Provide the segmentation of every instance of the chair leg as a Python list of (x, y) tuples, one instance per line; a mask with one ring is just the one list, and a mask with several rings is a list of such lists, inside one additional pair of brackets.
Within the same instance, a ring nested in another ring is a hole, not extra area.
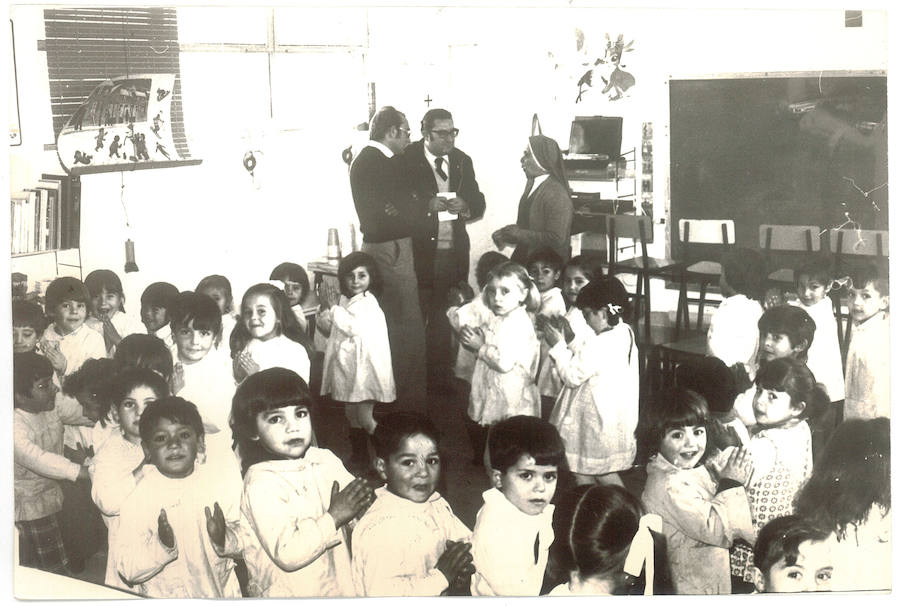
[(697, 330), (699, 333), (702, 329), (703, 321), (703, 314), (704, 310), (707, 286), (707, 280), (701, 280), (700, 285), (700, 289), (698, 309), (697, 322)]
[(679, 295), (676, 312), (675, 341), (679, 340), (682, 323), (684, 321), (686, 329), (689, 329), (689, 318), (686, 310), (687, 306), (686, 297), (686, 284), (684, 274), (682, 273), (680, 278), (679, 291)]

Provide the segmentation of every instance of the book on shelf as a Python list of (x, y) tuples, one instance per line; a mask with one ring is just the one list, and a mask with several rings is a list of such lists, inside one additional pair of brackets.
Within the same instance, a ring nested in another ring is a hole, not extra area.
[(32, 188), (27, 188), (11, 195), (10, 218), (11, 253), (13, 255), (78, 247), (80, 242), (80, 201), (81, 191), (79, 178), (59, 175), (44, 174), (42, 179)]

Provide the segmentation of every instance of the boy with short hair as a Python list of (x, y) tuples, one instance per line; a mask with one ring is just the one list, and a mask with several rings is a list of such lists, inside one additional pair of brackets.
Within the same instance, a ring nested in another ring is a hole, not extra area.
[(54, 322), (44, 332), (40, 342), (41, 351), (51, 362), (58, 378), (62, 379), (78, 370), (87, 358), (107, 358), (107, 351), (103, 335), (85, 325), (90, 297), (88, 290), (80, 280), (72, 277), (62, 277), (54, 279), (46, 290), (45, 301), (45, 309)]
[(13, 348), (14, 353), (20, 353), (36, 351), (40, 338), (47, 326), (47, 319), (39, 305), (28, 301), (17, 300), (12, 302)]
[(154, 282), (145, 289), (141, 296), (141, 320), (146, 328), (148, 334), (153, 335), (160, 339), (171, 349), (174, 345), (174, 339), (170, 326), (171, 312), (180, 292), (175, 286), (167, 282)]
[(230, 474), (226, 468), (200, 463), (198, 454), (205, 455), (203, 423), (195, 405), (181, 398), (166, 397), (149, 404), (141, 415), (139, 424), (142, 447), (151, 464), (144, 466), (143, 477), (121, 508), (116, 570), (128, 584), (137, 585), (140, 595), (163, 598), (237, 598), (241, 596), (232, 558), (242, 553), (239, 535), (239, 502), (242, 491), (241, 479), (237, 473)]
[(754, 547), (754, 585), (759, 593), (774, 593), (830, 591), (833, 566), (828, 532), (815, 527), (812, 523), (796, 515), (774, 518), (761, 529)]
[(849, 309), (852, 320), (852, 329), (846, 364), (846, 388), (844, 414), (844, 419), (890, 417), (890, 365), (889, 279), (886, 272), (882, 272), (874, 265), (868, 265), (853, 273)]
[(57, 388), (53, 381), (54, 370), (47, 359), (33, 352), (14, 353), (13, 360), (14, 381), (14, 497), (15, 523), (20, 533), (20, 563), (60, 574), (70, 574), (68, 557), (63, 543), (58, 517), (63, 505), (63, 494), (59, 480), (75, 481), (89, 478), (88, 468), (63, 458), (63, 423), (85, 422), (80, 408), (74, 400), (62, 399), (57, 406), (55, 399)]
[[(548, 247), (542, 247), (531, 254), (527, 261), (527, 269), (540, 294), (541, 300), (540, 306), (534, 315), (536, 333), (541, 344), (541, 352), (538, 376), (544, 366), (553, 363), (549, 358), (550, 347), (542, 336), (548, 319), (566, 316), (566, 304), (561, 290), (557, 285), (563, 268), (564, 262), (557, 252)], [(554, 388), (556, 384), (542, 385), (541, 394), (541, 418), (548, 421), (560, 390)]]
[(378, 423), (373, 438), (376, 453), (375, 468), (387, 485), (375, 490), (376, 500), (355, 526), (352, 536), (352, 564), (354, 585), (359, 596), (413, 596), (468, 595), (472, 571), (471, 532), (454, 514), (449, 504), (437, 491), (441, 472), (438, 430), (428, 418), (418, 413), (400, 412), (389, 414)]
[(549, 550), (554, 538), (552, 522), (554, 506), (549, 504), (555, 492), (559, 469), (565, 463), (565, 452), (562, 440), (554, 425), (535, 417), (515, 415), (492, 426), (488, 440), (492, 487), (483, 493), (484, 504), (477, 515), (472, 550), (475, 572), (472, 577), (471, 590), (473, 596), (537, 596), (541, 588)]

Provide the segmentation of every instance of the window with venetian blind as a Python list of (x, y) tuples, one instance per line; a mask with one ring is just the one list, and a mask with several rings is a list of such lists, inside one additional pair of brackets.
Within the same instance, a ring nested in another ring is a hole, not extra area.
[(58, 135), (68, 119), (89, 96), (95, 87), (107, 79), (134, 74), (153, 73), (174, 73), (175, 80), (171, 104), (171, 125), (174, 143), (178, 154), (185, 159), (190, 158), (185, 132), (182, 107), (177, 20), (176, 9), (160, 7), (70, 7), (44, 10), (45, 32), (44, 48), (47, 58), (54, 134)]

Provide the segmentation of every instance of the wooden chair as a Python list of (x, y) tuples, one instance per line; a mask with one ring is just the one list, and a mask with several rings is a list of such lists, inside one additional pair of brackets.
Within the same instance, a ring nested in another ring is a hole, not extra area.
[[(845, 256), (858, 257), (871, 257), (887, 260), (889, 255), (889, 232), (884, 230), (848, 229), (829, 229), (829, 247), (834, 256), (834, 275), (840, 279), (850, 274), (853, 262), (847, 260)], [(844, 311), (848, 304), (849, 291), (845, 283), (840, 289), (832, 290), (829, 294), (832, 300), (834, 312), (837, 320), (839, 341), (841, 345), (842, 357), (846, 362), (846, 355), (849, 344), (852, 322), (848, 310)], [(864, 259), (869, 262), (874, 259)]]
[[(819, 226), (797, 225), (776, 225), (762, 224), (759, 229), (759, 246), (764, 252), (767, 265), (771, 271), (773, 266), (771, 251), (779, 251), (811, 253), (820, 251), (820, 230)], [(771, 284), (793, 288), (795, 276), (792, 268), (782, 267), (773, 270), (767, 277)]]
[[(644, 340), (650, 341), (651, 319), (651, 300), (650, 277), (663, 277), (669, 272), (681, 266), (680, 262), (670, 259), (648, 257), (647, 245), (653, 243), (653, 226), (650, 217), (645, 215), (606, 215), (605, 222), (608, 241), (608, 275), (612, 277), (619, 273), (627, 273), (637, 275), (636, 293), (629, 293), (634, 301), (635, 327), (640, 326), (638, 308), (643, 312), (644, 328)], [(619, 261), (618, 256), (619, 249), (618, 242), (620, 238), (631, 239), (635, 247), (635, 253), (633, 258)]]
[[(698, 303), (697, 326), (699, 332), (702, 328), (704, 306), (708, 304), (717, 306), (721, 300), (707, 301), (706, 296), (708, 285), (718, 283), (722, 271), (721, 264), (718, 260), (721, 256), (723, 245), (726, 249), (735, 243), (734, 221), (729, 219), (679, 219), (679, 236), (684, 248), (684, 267), (678, 272), (680, 285), (678, 308), (676, 312), (676, 322), (675, 339), (679, 339), (682, 319), (686, 329), (690, 329), (689, 304)], [(690, 298), (687, 294), (687, 283), (697, 283), (699, 287), (699, 298)], [(719, 245), (715, 253), (710, 245)], [(714, 256), (716, 260), (708, 258)]]

